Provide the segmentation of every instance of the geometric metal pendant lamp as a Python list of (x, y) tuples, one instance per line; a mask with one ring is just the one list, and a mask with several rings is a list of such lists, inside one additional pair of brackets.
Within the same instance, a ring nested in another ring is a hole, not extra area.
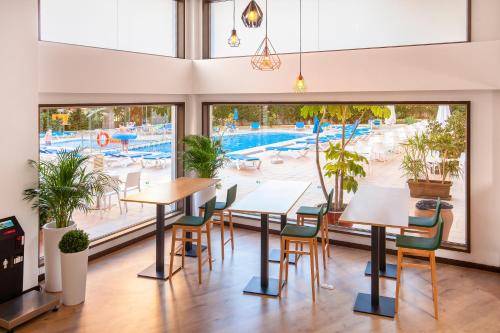
[(231, 32), (231, 34), (228, 40), (228, 43), (230, 47), (238, 47), (240, 44), (240, 40), (237, 34), (235, 27), (235, 1), (237, 0), (233, 0), (233, 28)]
[(264, 71), (271, 71), (279, 69), (281, 65), (281, 61), (274, 48), (268, 36), (268, 15), (267, 0), (266, 1), (266, 23), (265, 36), (254, 56), (252, 57), (251, 62), (253, 68)]
[(241, 18), (245, 26), (249, 28), (255, 28), (260, 27), (262, 22), (263, 16), (262, 10), (261, 9), (255, 1), (256, 0), (251, 0), (243, 12)]

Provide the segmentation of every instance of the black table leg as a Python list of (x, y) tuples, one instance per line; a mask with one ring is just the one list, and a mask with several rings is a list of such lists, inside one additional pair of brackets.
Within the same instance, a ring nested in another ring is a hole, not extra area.
[[(280, 256), (281, 250), (279, 249), (272, 249), (269, 256), (269, 261), (279, 263), (280, 261)], [(287, 215), (281, 215), (281, 221), (280, 230), (282, 231), (285, 227), (287, 223)], [(295, 254), (291, 254), (289, 257), (289, 264), (295, 264), (296, 262), (296, 258)]]
[[(354, 311), (359, 312), (373, 314), (393, 318), (395, 313), (395, 299), (390, 297), (380, 296), (379, 293), (379, 273), (381, 253), (380, 252), (381, 247), (379, 242), (385, 242), (385, 233), (382, 227), (372, 226), (371, 229), (371, 261), (373, 264), (371, 267), (371, 294), (362, 293), (358, 293), (354, 307)], [(381, 237), (383, 233), (384, 238)]]
[[(380, 227), (380, 234), (379, 251), (380, 255), (379, 264), (379, 275), (382, 277), (396, 279), (397, 271), (397, 266), (393, 264), (386, 264), (386, 227)], [(371, 275), (371, 262), (369, 261), (366, 266), (365, 273), (367, 276)]]
[(268, 218), (268, 214), (261, 214), (261, 263), (260, 261), (261, 269), (261, 277), (255, 276), (253, 277), (244, 289), (244, 292), (254, 294), (272, 296), (278, 296), (279, 288), (279, 280), (274, 278), (269, 278), (268, 254), (269, 248), (269, 237)]
[[(165, 237), (164, 233), (165, 223), (165, 206), (159, 204), (157, 205), (156, 222), (156, 263), (150, 266), (144, 270), (137, 274), (139, 275), (137, 276), (144, 277), (164, 280), (168, 279), (169, 266), (164, 264), (165, 258)], [(175, 274), (180, 268), (180, 267), (175, 270)]]
[[(192, 244), (192, 242), (186, 242), (185, 245), (185, 256), (190, 257), (197, 257), (197, 246), (196, 244)], [(192, 214), (192, 201), (191, 196), (189, 196), (185, 198), (185, 215), (187, 216), (191, 216)], [(186, 238), (192, 238), (192, 233), (190, 232), (186, 232)], [(204, 245), (202, 245), (202, 251), (206, 250), (207, 247)], [(182, 255), (179, 253), (177, 253), (177, 255)]]

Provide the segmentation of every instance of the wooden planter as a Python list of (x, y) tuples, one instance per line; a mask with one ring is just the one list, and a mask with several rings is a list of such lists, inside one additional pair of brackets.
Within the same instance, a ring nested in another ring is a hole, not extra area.
[(452, 181), (445, 181), (443, 184), (441, 181), (431, 180), (430, 181), (420, 180), (416, 181), (412, 180), (407, 181), (410, 191), (410, 196), (413, 198), (420, 198), (435, 199), (440, 198), (443, 200), (450, 200), (451, 198), (450, 192), (452, 184)]

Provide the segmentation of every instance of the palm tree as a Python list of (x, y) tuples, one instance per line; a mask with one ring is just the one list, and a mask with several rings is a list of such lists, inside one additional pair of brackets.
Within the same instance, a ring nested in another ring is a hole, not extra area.
[(226, 161), (222, 147), (222, 139), (212, 139), (206, 136), (192, 135), (188, 135), (183, 141), (186, 146), (186, 149), (183, 155), (185, 170), (188, 171), (192, 171), (196, 172), (198, 177), (203, 178), (213, 178), (217, 177), (219, 171), (223, 166)]

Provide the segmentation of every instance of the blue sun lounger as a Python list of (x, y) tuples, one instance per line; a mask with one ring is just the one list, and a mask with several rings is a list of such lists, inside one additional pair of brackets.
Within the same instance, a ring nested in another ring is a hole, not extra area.
[(270, 147), (266, 147), (265, 151), (272, 151), (276, 154), (274, 154), (274, 158), (277, 158), (280, 154), (282, 152), (293, 152), (297, 153), (297, 158), (302, 157), (304, 157), (307, 153), (310, 147), (306, 146), (272, 146)]
[(261, 168), (260, 167), (262, 162), (259, 157), (245, 155), (243, 154), (231, 154), (226, 156), (228, 159), (234, 162), (238, 170), (240, 169), (241, 165), (246, 166), (247, 166), (246, 162), (249, 162), (253, 164), (251, 165), (257, 169)]

